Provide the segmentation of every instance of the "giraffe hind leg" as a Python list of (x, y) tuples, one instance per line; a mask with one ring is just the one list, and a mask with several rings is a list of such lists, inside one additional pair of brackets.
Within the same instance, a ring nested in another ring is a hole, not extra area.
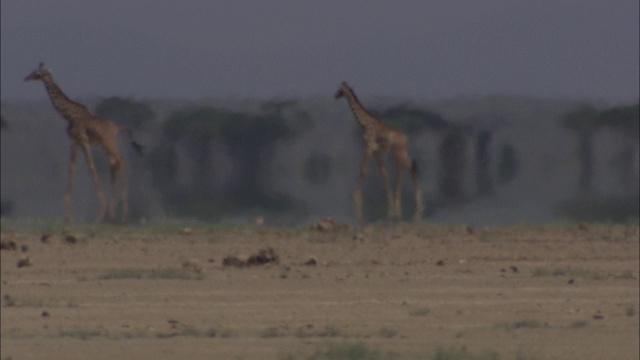
[(363, 201), (362, 190), (364, 181), (367, 174), (370, 158), (369, 154), (366, 154), (362, 163), (360, 171), (360, 176), (359, 180), (358, 185), (353, 195), (355, 208), (356, 217), (360, 226), (363, 227), (365, 223), (364, 219), (364, 215), (362, 205)]
[(126, 219), (128, 211), (127, 197), (127, 193), (125, 181), (124, 166), (124, 162), (122, 158), (118, 156), (109, 156), (110, 165), (111, 185), (111, 194), (109, 206), (109, 214), (110, 220), (114, 222), (117, 221), (118, 209), (118, 202), (121, 206), (120, 219), (122, 222)]
[(69, 170), (68, 173), (68, 184), (67, 191), (65, 195), (65, 216), (64, 220), (66, 224), (72, 221), (72, 195), (76, 170), (77, 152), (78, 148), (76, 144), (72, 144), (71, 149)]
[(384, 162), (379, 154), (375, 154), (375, 158), (378, 170), (382, 178), (384, 183), (387, 196), (388, 207), (387, 218), (390, 220), (397, 218), (397, 212), (395, 209), (395, 201), (388, 174), (384, 166)]

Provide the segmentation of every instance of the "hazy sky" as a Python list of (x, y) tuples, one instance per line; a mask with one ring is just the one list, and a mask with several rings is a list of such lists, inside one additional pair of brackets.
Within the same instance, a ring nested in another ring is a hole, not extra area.
[(1, 0), (1, 99), (46, 99), (43, 86), (23, 82), (23, 78), (42, 61), (54, 71), (54, 78), (69, 97), (110, 96), (202, 98), (232, 96), (265, 98), (304, 96), (332, 96), (341, 80), (349, 80), (361, 97), (382, 96), (425, 98), (494, 94), (605, 100), (612, 103), (637, 101), (639, 96), (639, 0), (392, 0), (385, 1), (365, 0), (239, 0), (217, 1), (121, 0), (99, 1), (60, 0)]

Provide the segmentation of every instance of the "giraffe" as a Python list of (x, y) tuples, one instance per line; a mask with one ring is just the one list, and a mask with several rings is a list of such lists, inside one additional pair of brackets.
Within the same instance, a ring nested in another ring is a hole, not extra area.
[[(108, 207), (109, 216), (111, 221), (116, 221), (117, 203), (121, 202), (121, 221), (125, 220), (128, 214), (128, 204), (124, 170), (124, 159), (118, 149), (118, 136), (121, 130), (127, 132), (131, 135), (131, 131), (125, 127), (119, 126), (109, 120), (99, 118), (91, 114), (85, 106), (69, 99), (53, 80), (51, 71), (42, 63), (30, 74), (26, 76), (25, 81), (42, 81), (47, 91), (54, 108), (68, 122), (67, 133), (71, 141), (70, 163), (68, 171), (68, 178), (67, 191), (65, 197), (65, 222), (69, 223), (72, 219), (72, 194), (76, 169), (76, 159), (79, 148), (83, 153), (90, 171), (99, 203), (97, 222), (103, 222), (107, 211), (104, 192), (96, 170), (90, 146), (98, 146), (102, 147), (109, 161), (111, 186), (111, 195)], [(133, 146), (140, 152), (142, 147), (132, 140)]]
[[(401, 219), (401, 200), (403, 175), (405, 169), (409, 170), (412, 177), (415, 193), (416, 207), (414, 217), (416, 221), (422, 218), (424, 208), (417, 173), (416, 163), (410, 157), (408, 151), (408, 136), (403, 132), (393, 129), (369, 113), (359, 101), (354, 91), (346, 82), (342, 82), (335, 95), (336, 99), (345, 97), (358, 124), (362, 127), (365, 144), (365, 152), (363, 161), (361, 165), (359, 182), (353, 196), (355, 205), (356, 216), (361, 226), (364, 225), (364, 217), (362, 207), (362, 188), (368, 169), (371, 156), (375, 159), (378, 170), (382, 177), (386, 189), (388, 204), (387, 218), (392, 219)], [(389, 177), (382, 158), (384, 152), (392, 154), (395, 160), (397, 168), (397, 187), (394, 195), (391, 187)]]

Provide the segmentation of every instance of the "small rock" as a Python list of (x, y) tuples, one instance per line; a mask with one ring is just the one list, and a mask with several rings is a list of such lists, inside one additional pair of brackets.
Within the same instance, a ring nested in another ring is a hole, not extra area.
[(27, 267), (31, 266), (32, 264), (29, 259), (28, 257), (23, 258), (25, 259), (21, 259), (17, 262), (17, 266), (18, 268)]
[(437, 266), (444, 266), (444, 261), (442, 260), (438, 260), (436, 263)]
[(17, 245), (14, 240), (10, 240), (8, 241), (1, 241), (0, 244), (0, 249), (5, 250), (15, 250), (17, 249)]

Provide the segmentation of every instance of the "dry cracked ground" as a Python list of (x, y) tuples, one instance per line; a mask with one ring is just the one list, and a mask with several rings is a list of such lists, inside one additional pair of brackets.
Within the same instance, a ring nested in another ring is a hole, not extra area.
[(254, 226), (126, 227), (88, 225), (71, 229), (3, 226), (1, 258), (1, 359), (406, 359), (639, 359), (639, 230), (638, 226), (588, 224), (483, 228), (399, 224), (367, 227), (362, 232), (331, 223), (304, 228), (278, 228)]

